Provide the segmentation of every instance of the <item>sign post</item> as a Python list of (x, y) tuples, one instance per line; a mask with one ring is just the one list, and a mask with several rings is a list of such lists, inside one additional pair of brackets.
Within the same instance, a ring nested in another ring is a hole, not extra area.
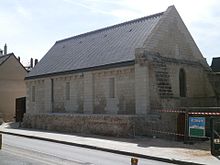
[(202, 138), (205, 137), (205, 117), (189, 117), (189, 136), (192, 137)]

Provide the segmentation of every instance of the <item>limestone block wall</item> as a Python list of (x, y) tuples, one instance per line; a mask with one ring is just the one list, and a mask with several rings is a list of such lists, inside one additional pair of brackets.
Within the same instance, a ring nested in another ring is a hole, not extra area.
[[(78, 75), (70, 76), (72, 75), (66, 75), (68, 76), (63, 76), (48, 78), (41, 79), (31, 80), (26, 81), (27, 91), (27, 99), (26, 103), (27, 113), (41, 113), (56, 112), (65, 113), (63, 112), (72, 113), (82, 113), (83, 111), (83, 80), (82, 76)], [(66, 99), (66, 83), (70, 83), (70, 94), (69, 99)], [(33, 86), (34, 88), (35, 91), (33, 91)], [(52, 92), (52, 87), (53, 89), (53, 95)], [(35, 97), (34, 99), (33, 101), (33, 97)]]
[[(66, 81), (64, 77), (55, 77), (57, 78), (53, 78), (53, 90), (54, 88), (53, 93), (53, 112), (64, 112), (62, 113), (66, 112), (65, 105), (65, 83)], [(68, 79), (67, 81), (69, 82)]]
[(148, 65), (149, 69), (149, 80), (150, 78), (149, 84), (150, 88), (149, 86), (150, 100), (150, 108), (153, 109), (160, 109), (161, 107), (161, 100), (160, 96), (158, 92), (157, 79), (155, 72), (155, 64), (151, 62), (150, 61)]
[[(89, 72), (65, 75), (31, 80), (26, 80), (27, 90), (27, 99), (26, 103), (27, 109), (27, 113), (46, 113), (50, 112), (57, 113), (78, 113), (93, 114), (91, 113), (100, 114), (135, 114), (135, 87), (134, 68), (132, 65), (131, 67), (127, 67), (110, 69), (98, 71), (93, 71)], [(114, 80), (113, 89), (110, 89), (111, 87), (110, 81)], [(114, 96), (110, 96), (110, 92), (114, 92)], [(69, 91), (66, 90), (68, 85)]]
[(123, 115), (124, 116), (118, 115), (119, 116), (111, 115), (90, 115), (92, 114), (87, 115), (83, 114), (84, 115), (78, 114), (63, 114), (52, 113), (48, 114), (25, 114), (24, 121), (22, 125), (23, 127), (28, 128), (42, 129), (52, 131), (64, 132), (69, 133), (82, 133), (93, 134), (111, 136), (117, 136), (124, 137), (131, 136), (133, 133), (133, 122), (134, 118), (133, 116)]
[[(207, 75), (208, 75), (207, 71), (201, 66), (197, 65), (186, 64), (176, 63), (172, 63), (168, 62), (167, 64), (166, 62), (167, 72), (169, 76), (169, 82), (170, 84), (168, 88), (168, 83), (162, 86), (161, 88), (165, 90), (170, 90), (172, 93), (172, 95), (165, 95), (161, 98), (160, 105), (161, 103), (161, 108), (169, 108), (174, 109), (179, 107), (190, 106), (214, 106), (213, 103), (214, 102), (213, 97), (215, 96), (214, 91), (209, 80), (208, 79)], [(186, 97), (181, 97), (180, 94), (180, 81), (179, 79), (180, 69), (183, 69), (185, 73), (186, 91)], [(160, 93), (160, 91), (157, 92)]]
[[(134, 67), (123, 67), (125, 68), (107, 70), (105, 71), (93, 72), (94, 78), (94, 113), (121, 114), (134, 114), (135, 112), (135, 95), (134, 90), (135, 86), (134, 81)], [(110, 84), (111, 78), (113, 82), (114, 80), (114, 88), (112, 92), (114, 92), (114, 97), (110, 97), (110, 88)]]
[[(68, 113), (82, 113), (83, 109), (83, 79), (82, 75), (68, 75), (66, 76), (54, 77), (53, 80), (53, 112), (63, 113), (67, 112)], [(69, 89), (66, 89), (67, 84), (69, 85)], [(68, 94), (70, 96), (67, 96), (67, 92)], [(65, 91), (68, 90), (70, 91)]]
[(135, 82), (134, 67), (130, 67), (132, 68), (126, 68), (128, 69), (121, 72), (120, 71), (116, 78), (116, 84), (117, 90), (116, 94), (118, 98), (118, 110), (119, 108), (118, 114), (135, 114)]
[(83, 74), (83, 94), (84, 98), (83, 103), (83, 113), (90, 114), (94, 113), (93, 112), (94, 104), (94, 80), (92, 72), (88, 72)]
[[(26, 96), (27, 100), (26, 103), (26, 107), (28, 110), (27, 114), (28, 113), (30, 112), (33, 113), (37, 113), (42, 112), (42, 113), (46, 111), (45, 106), (45, 87), (44, 80), (42, 79), (38, 79), (40, 80), (26, 82), (27, 92)], [(34, 87), (35, 89), (33, 89)], [(34, 91), (32, 90), (36, 90)], [(33, 93), (35, 92), (35, 94)], [(34, 95), (36, 96), (33, 96)], [(34, 97), (36, 98), (33, 98)]]
[[(111, 110), (109, 106), (110, 106), (108, 103), (108, 110), (107, 107), (107, 101), (111, 101), (109, 99), (109, 90), (108, 79), (107, 72), (105, 75), (101, 73), (99, 75), (98, 73), (94, 75), (94, 84), (93, 88), (94, 92), (94, 103), (93, 112), (96, 114), (101, 114), (110, 113)], [(114, 76), (109, 73), (111, 77), (112, 76), (113, 77)], [(115, 110), (116, 112), (117, 110), (117, 106)], [(111, 103), (114, 104), (114, 102)], [(113, 97), (112, 100), (114, 99)]]
[(170, 7), (164, 15), (157, 25), (158, 26), (153, 29), (152, 35), (146, 40), (144, 45), (147, 50), (150, 51), (158, 52), (163, 56), (171, 58), (191, 60), (194, 61), (205, 61), (201, 53), (185, 25), (180, 16), (175, 8)]
[(149, 78), (149, 68), (147, 64), (143, 65), (137, 63), (136, 65), (135, 63), (135, 97), (136, 105), (135, 110), (136, 108), (136, 114), (141, 115), (146, 115), (150, 110), (150, 92), (149, 94), (150, 86), (150, 82), (151, 80)]
[(70, 100), (67, 100), (65, 106), (66, 104), (66, 111), (68, 112), (83, 113), (83, 105), (84, 95), (83, 91), (84, 91), (83, 81), (83, 77), (81, 75), (77, 77), (74, 77), (76, 78), (70, 80)]
[(196, 68), (188, 67), (184, 69), (186, 70), (186, 79), (188, 86), (187, 84), (188, 93), (188, 97), (207, 97), (214, 96), (214, 95), (210, 82), (208, 81), (207, 74), (205, 71), (200, 68)]
[(149, 120), (146, 116), (128, 115), (120, 115), (98, 114), (78, 114), (56, 113), (44, 113), (42, 114), (25, 114), (24, 118), (24, 122), (22, 123), (22, 127), (29, 128), (40, 129), (44, 130), (61, 132), (70, 133), (77, 133), (92, 134), (110, 136), (122, 137), (145, 136), (150, 136), (155, 135), (158, 137), (175, 138), (175, 136), (171, 136), (165, 133), (158, 133), (163, 132), (177, 133), (177, 114), (170, 114), (162, 113), (160, 119), (155, 121)]
[(213, 90), (211, 85), (208, 79), (207, 75), (208, 75), (206, 71), (200, 66), (195, 66), (187, 64), (182, 64), (168, 63), (167, 66), (169, 70), (170, 77), (172, 85), (173, 88), (172, 88), (174, 95), (174, 97), (180, 97), (179, 82), (179, 75), (180, 69), (183, 69), (185, 71), (186, 85), (186, 96), (189, 97), (209, 97), (214, 96)]
[[(161, 53), (150, 52), (144, 49), (136, 49), (136, 62), (135, 66), (139, 66), (143, 70), (146, 66), (147, 70), (139, 76), (143, 79), (147, 73), (147, 77), (149, 84), (149, 99), (145, 103), (148, 101), (150, 102), (150, 110), (159, 109), (163, 109), (167, 108), (174, 109), (184, 106), (202, 106), (205, 104), (199, 104), (204, 101), (206, 106), (213, 106), (213, 100), (209, 99), (203, 100), (206, 98), (211, 98), (215, 96), (213, 88), (208, 78), (208, 72), (207, 68), (203, 66), (200, 62), (173, 58), (164, 57), (159, 54)], [(144, 89), (146, 83), (139, 84), (140, 82), (137, 78), (134, 79), (138, 81), (134, 83), (137, 90), (139, 85), (142, 90), (136, 93), (136, 102), (142, 100), (137, 98)], [(181, 96), (180, 91), (181, 87), (180, 82), (184, 83), (185, 88), (184, 90), (186, 94), (183, 94), (186, 96)], [(181, 70), (184, 74), (184, 80), (180, 80)], [(181, 101), (182, 99), (187, 100), (184, 98), (188, 98), (189, 105), (186, 101)], [(136, 77), (140, 74), (136, 69), (137, 73), (135, 72)], [(198, 98), (202, 100), (198, 102)], [(195, 103), (192, 103), (194, 99)]]

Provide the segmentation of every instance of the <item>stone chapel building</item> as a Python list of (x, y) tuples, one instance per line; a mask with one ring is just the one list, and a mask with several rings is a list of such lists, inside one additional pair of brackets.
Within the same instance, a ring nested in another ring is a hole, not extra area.
[(24, 119), (23, 126), (33, 128), (70, 132), (77, 132), (101, 134), (105, 135), (128, 136), (134, 134), (149, 134), (151, 129), (155, 129), (174, 132), (178, 132), (178, 114), (172, 113), (160, 113), (161, 110), (177, 109), (190, 106), (208, 106), (216, 100), (214, 100), (215, 94), (208, 78), (208, 74), (211, 70), (201, 53), (174, 6), (170, 6), (166, 11), (90, 32), (62, 40), (56, 42), (48, 52), (30, 72), (26, 78), (27, 91), (26, 112)]

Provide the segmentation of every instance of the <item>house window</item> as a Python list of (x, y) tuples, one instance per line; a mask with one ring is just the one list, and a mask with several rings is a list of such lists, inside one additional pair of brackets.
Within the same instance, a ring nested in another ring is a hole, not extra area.
[(32, 96), (31, 94), (32, 100), (32, 102), (35, 102), (35, 86), (32, 86), (31, 92)]
[(111, 98), (115, 98), (115, 78), (110, 78), (109, 81), (109, 97)]
[(66, 100), (70, 100), (70, 82), (66, 82)]
[(180, 69), (179, 74), (179, 87), (180, 97), (186, 97), (186, 78), (184, 69)]

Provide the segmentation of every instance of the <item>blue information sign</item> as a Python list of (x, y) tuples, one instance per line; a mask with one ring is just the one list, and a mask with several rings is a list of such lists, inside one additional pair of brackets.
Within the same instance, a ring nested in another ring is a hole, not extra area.
[(205, 117), (189, 117), (189, 136), (194, 137), (205, 137)]

